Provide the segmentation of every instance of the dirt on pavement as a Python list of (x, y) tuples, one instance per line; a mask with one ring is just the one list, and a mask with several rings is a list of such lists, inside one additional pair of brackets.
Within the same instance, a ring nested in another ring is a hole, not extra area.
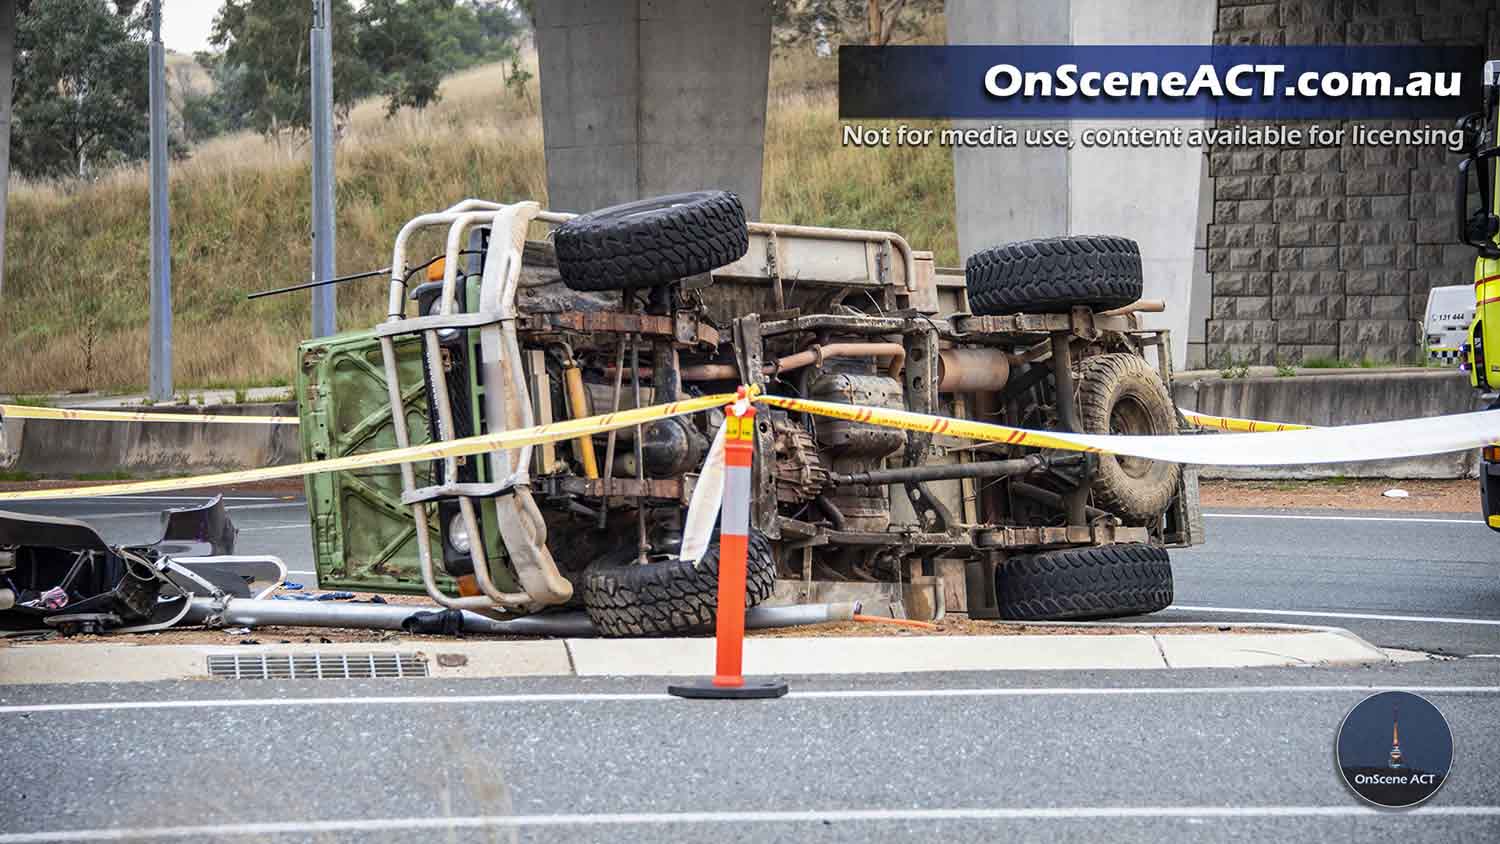
[[(1200, 485), (1202, 508), (1209, 509), (1215, 507), (1257, 509), (1295, 508), (1316, 508), (1423, 513), (1480, 513), (1478, 483), (1472, 479), (1415, 480), (1331, 478), (1316, 480), (1204, 480)], [(1386, 497), (1384, 492), (1395, 489), (1407, 491), (1408, 497)]]

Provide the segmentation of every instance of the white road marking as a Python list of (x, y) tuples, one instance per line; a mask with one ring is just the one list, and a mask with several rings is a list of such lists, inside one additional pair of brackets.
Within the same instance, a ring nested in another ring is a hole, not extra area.
[[(99, 496), (113, 500), (169, 501), (201, 501), (206, 502), (212, 499), (213, 495), (181, 496), (164, 495), (160, 496), (148, 495), (117, 495), (115, 496)], [(285, 500), (280, 496), (224, 496), (223, 500), (227, 502), (234, 501), (274, 501)]]
[(282, 530), (293, 529), (308, 529), (309, 525), (303, 521), (299, 523), (292, 523), (272, 525), (238, 528), (239, 533)]
[(32, 844), (36, 842), (77, 842), (297, 835), (312, 837), (325, 834), (386, 832), (392, 830), (517, 829), (531, 827), (607, 827), (730, 824), (790, 824), (907, 821), (975, 821), (1145, 819), (1376, 818), (1385, 826), (1405, 819), (1438, 817), (1477, 818), (1500, 816), (1500, 806), (1473, 805), (1424, 807), (1408, 812), (1385, 812), (1371, 806), (1271, 806), (1136, 806), (907, 809), (860, 809), (622, 813), (334, 819), (161, 827), (84, 829), (0, 834), (0, 844)]
[(1222, 518), (1291, 520), (1321, 520), (1367, 522), (1405, 522), (1427, 524), (1459, 524), (1483, 526), (1483, 522), (1477, 518), (1471, 519), (1449, 519), (1332, 515), (1296, 514), (1251, 513), (1216, 513), (1204, 512), (1203, 517)]
[(1249, 614), (1279, 616), (1332, 618), (1447, 624), (1461, 624), (1491, 626), (1500, 626), (1500, 619), (1485, 619), (1442, 617), (1397, 615), (1325, 611), (1313, 611), (1197, 606), (1174, 604), (1166, 608), (1195, 612), (1234, 614)]
[[(175, 495), (127, 495), (97, 496), (95, 498), (113, 501), (147, 501), (166, 502), (170, 501), (205, 502), (212, 500), (212, 495), (185, 496)], [(227, 502), (236, 501), (277, 501), (285, 499), (279, 496), (224, 496), (223, 500)], [(35, 501), (62, 501), (72, 499), (31, 499)]]
[[(0, 715), (143, 710), (234, 708), (274, 708), (340, 706), (577, 703), (598, 702), (657, 702), (681, 700), (665, 693), (610, 693), (598, 692), (420, 696), (342, 697), (277, 697), (267, 698), (150, 700), (0, 705)], [(792, 691), (788, 699), (827, 700), (884, 698), (977, 698), (1041, 696), (1083, 696), (1087, 697), (1255, 694), (1365, 693), (1394, 690), (1422, 693), (1500, 694), (1499, 686), (1298, 685), (1263, 686), (1159, 687), (1043, 687), (932, 689), (863, 689)]]
[[(39, 514), (84, 521), (129, 518), (156, 518), (159, 514), (160, 510), (139, 510), (141, 511), (74, 514)], [(287, 502), (230, 506), (225, 509), (231, 512), (272, 509), (299, 508), (305, 507), (305, 501)]]

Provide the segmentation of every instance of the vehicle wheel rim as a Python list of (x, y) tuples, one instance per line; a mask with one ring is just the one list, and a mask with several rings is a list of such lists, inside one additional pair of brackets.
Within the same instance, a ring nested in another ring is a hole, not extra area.
[[(1144, 404), (1135, 396), (1123, 396), (1115, 404), (1110, 413), (1110, 433), (1114, 435), (1147, 435), (1158, 433), (1153, 428), (1150, 415)], [(1146, 458), (1116, 455), (1116, 459), (1122, 470), (1129, 477), (1138, 479), (1150, 474), (1154, 461)]]

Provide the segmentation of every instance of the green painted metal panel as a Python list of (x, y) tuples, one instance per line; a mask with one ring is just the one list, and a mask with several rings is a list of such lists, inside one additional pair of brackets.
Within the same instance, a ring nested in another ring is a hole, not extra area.
[[(307, 475), (305, 479), (318, 580), (320, 587), (396, 593), (425, 594), (419, 567), (415, 525), (409, 509), (401, 504), (400, 469), (392, 466), (358, 471)], [(303, 460), (313, 461), (397, 447), (379, 341), (370, 330), (305, 341), (300, 347), (297, 380)], [(397, 338), (398, 371), (403, 393), (407, 428), (413, 445), (428, 442), (427, 401), (423, 383), (419, 337)], [(431, 463), (415, 463), (418, 487), (432, 483)], [(441, 547), (435, 519), (429, 519), (435, 556)], [(439, 582), (447, 592), (456, 593), (452, 580), (444, 576), (438, 560)]]

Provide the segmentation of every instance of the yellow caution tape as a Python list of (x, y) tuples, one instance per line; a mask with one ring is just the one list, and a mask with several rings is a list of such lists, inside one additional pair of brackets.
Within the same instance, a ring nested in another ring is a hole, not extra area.
[(0, 417), (20, 419), (133, 422), (204, 423), (235, 424), (273, 424), (298, 425), (300, 420), (296, 417), (241, 415), (183, 414), (167, 412), (126, 412), (0, 404)]
[(281, 479), (325, 472), (346, 471), (440, 458), (463, 456), (571, 439), (724, 406), (735, 399), (734, 394), (719, 394), (692, 399), (503, 432), (318, 461), (190, 477), (129, 482), (88, 487), (0, 492), (0, 501), (77, 498), (149, 493)]
[[(0, 404), (0, 416), (18, 419), (136, 422), (155, 423), (271, 424), (284, 425), (298, 425), (301, 421), (296, 417), (278, 416), (197, 414), (162, 412), (129, 412)], [(1248, 432), (1302, 430), (1314, 427), (1292, 423), (1279, 423), (1229, 417), (1223, 417), (1183, 410), (1182, 415), (1191, 423), (1200, 427), (1229, 431)], [(912, 430), (925, 430), (915, 426)], [(950, 429), (944, 433), (956, 433)]]
[[(765, 395), (752, 386), (746, 393), (751, 400), (788, 410), (925, 433), (1039, 448), (1128, 455), (1158, 460), (1219, 465), (1272, 465), (1313, 462), (1345, 462), (1448, 452), (1493, 442), (1500, 425), (1500, 411), (1332, 428), (1266, 422), (1183, 412), (1194, 424), (1226, 430), (1252, 432), (1243, 440), (1234, 437), (1232, 453), (1225, 450), (1229, 442), (1216, 438), (1094, 435), (1036, 431), (995, 424), (907, 411)], [(0, 501), (76, 498), (146, 493), (238, 484), (476, 454), (571, 439), (724, 406), (738, 398), (726, 393), (487, 435), (305, 463), (184, 478), (132, 482), (77, 488), (0, 492)], [(1282, 437), (1262, 438), (1273, 432), (1302, 432)]]
[(1317, 427), (1292, 423), (1279, 423), (1229, 417), (1223, 417), (1182, 410), (1183, 417), (1189, 422), (1199, 427), (1238, 432), (1256, 432), (1307, 430)]
[(754, 400), (789, 410), (813, 413), (860, 423), (866, 423), (938, 435), (963, 437), (1033, 447), (1097, 452), (1101, 449), (1045, 433), (995, 424), (889, 409), (830, 403), (821, 401), (761, 395)]

